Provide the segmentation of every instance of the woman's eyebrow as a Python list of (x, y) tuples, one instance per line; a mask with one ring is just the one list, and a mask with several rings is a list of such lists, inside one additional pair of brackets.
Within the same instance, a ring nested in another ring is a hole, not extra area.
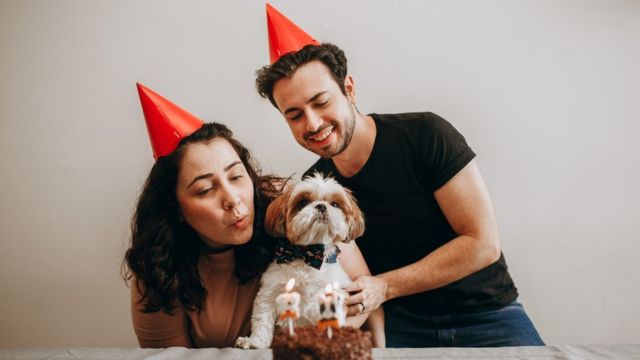
[[(205, 179), (206, 178), (210, 178), (216, 176), (212, 173), (207, 173), (198, 176), (193, 179), (191, 183), (187, 186), (187, 189), (199, 180)], [(241, 161), (236, 161), (226, 166), (223, 170), (227, 172), (236, 165), (241, 164)]]
[(233, 167), (239, 164), (241, 164), (241, 161), (236, 161), (232, 163), (224, 168), (223, 170), (226, 172)]
[(214, 176), (214, 174), (212, 173), (206, 173), (208, 174), (203, 174), (198, 176), (193, 179), (191, 183), (187, 186), (187, 189), (191, 186), (196, 182), (199, 180), (201, 180), (206, 178), (210, 178)]

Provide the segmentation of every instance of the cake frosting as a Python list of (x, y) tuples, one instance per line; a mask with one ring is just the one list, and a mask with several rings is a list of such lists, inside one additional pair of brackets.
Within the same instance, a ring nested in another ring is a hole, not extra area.
[(320, 330), (318, 327), (312, 326), (295, 327), (295, 334), (291, 337), (286, 326), (275, 330), (271, 346), (274, 360), (301, 359), (372, 359), (372, 336), (370, 332), (367, 332), (348, 326), (332, 329), (332, 336), (330, 340), (327, 334), (327, 330)]

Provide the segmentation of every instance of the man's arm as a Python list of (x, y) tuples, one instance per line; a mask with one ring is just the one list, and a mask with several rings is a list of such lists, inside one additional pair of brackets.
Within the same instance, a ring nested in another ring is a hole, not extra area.
[(484, 268), (498, 260), (500, 255), (499, 235), (492, 203), (487, 189), (475, 161), (472, 161), (444, 185), (434, 192), (435, 197), (449, 223), (458, 236), (415, 263), (375, 276), (360, 276), (347, 291), (361, 291), (355, 295), (348, 298), (347, 304), (364, 303), (367, 312), (376, 309), (384, 302), (391, 299), (435, 289), (455, 281)]

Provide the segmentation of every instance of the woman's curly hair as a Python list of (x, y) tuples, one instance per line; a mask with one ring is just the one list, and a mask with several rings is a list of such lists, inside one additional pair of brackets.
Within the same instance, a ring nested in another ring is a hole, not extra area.
[(273, 176), (262, 176), (258, 167), (253, 163), (249, 150), (233, 138), (233, 133), (224, 125), (217, 123), (207, 123), (191, 135), (182, 139), (176, 150), (167, 156), (158, 158), (153, 166), (141, 192), (131, 224), (131, 244), (125, 255), (123, 271), (124, 280), (128, 283), (133, 279), (141, 294), (145, 312), (164, 311), (170, 315), (178, 305), (186, 309), (200, 311), (207, 293), (198, 270), (198, 262), (205, 245), (194, 229), (182, 220), (179, 204), (176, 197), (177, 178), (181, 162), (187, 145), (192, 143), (207, 142), (219, 137), (227, 140), (238, 154), (252, 181), (254, 188), (254, 208), (255, 213), (252, 237), (248, 243), (235, 247), (235, 274), (241, 284), (261, 275), (273, 258), (274, 239), (264, 232), (264, 213), (269, 202), (279, 194), (286, 180)]

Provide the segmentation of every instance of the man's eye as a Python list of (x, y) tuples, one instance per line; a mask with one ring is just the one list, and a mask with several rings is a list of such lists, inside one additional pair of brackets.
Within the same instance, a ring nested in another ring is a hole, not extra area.
[(330, 99), (328, 99), (324, 101), (316, 104), (316, 106), (321, 107), (323, 107), (329, 103)]
[(292, 116), (288, 118), (292, 121), (297, 120), (303, 115), (301, 114), (303, 113), (299, 112), (297, 113), (293, 116)]

